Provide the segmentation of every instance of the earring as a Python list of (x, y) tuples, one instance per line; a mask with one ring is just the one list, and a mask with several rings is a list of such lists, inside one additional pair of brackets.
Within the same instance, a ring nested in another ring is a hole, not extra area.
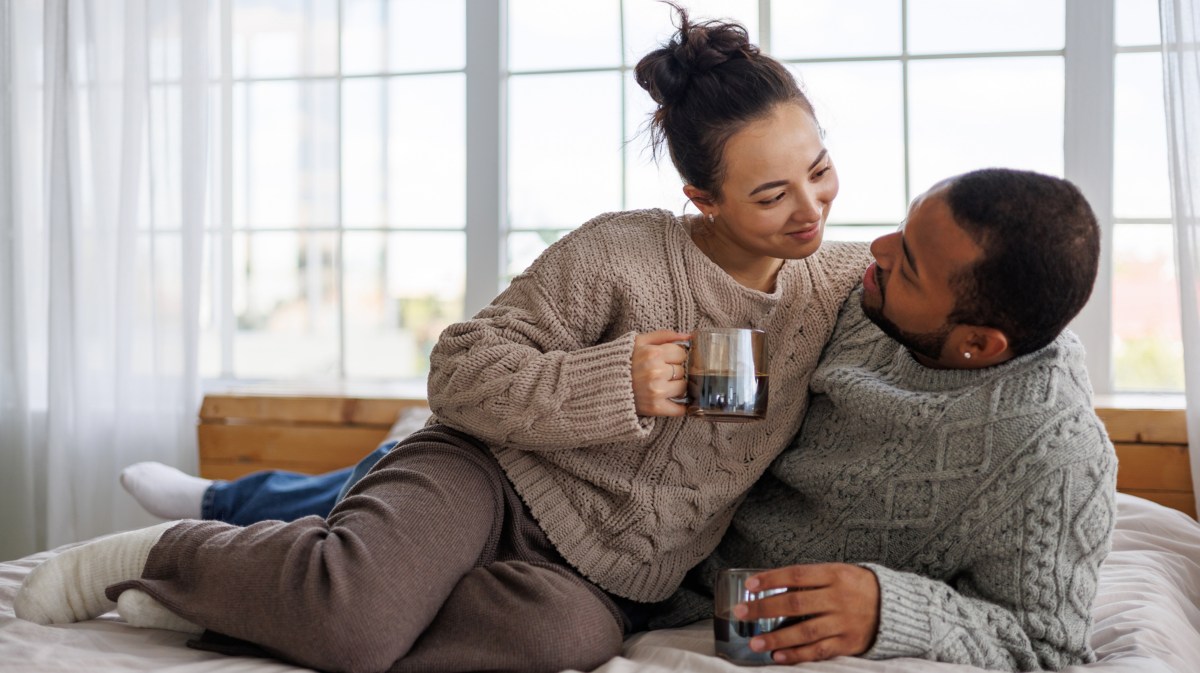
[(970, 352), (964, 352), (963, 355), (964, 358), (969, 360), (972, 356)]
[(711, 213), (709, 213), (706, 217), (707, 223), (712, 224), (715, 220), (715, 216)]

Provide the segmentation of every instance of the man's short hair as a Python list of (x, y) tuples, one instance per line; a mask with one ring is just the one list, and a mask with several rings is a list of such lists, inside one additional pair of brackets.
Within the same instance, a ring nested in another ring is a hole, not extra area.
[(982, 248), (983, 256), (954, 280), (959, 300), (949, 319), (951, 323), (987, 326), (1005, 332), (1013, 352), (1019, 356), (1039, 349), (1051, 343), (1084, 306), (1092, 291), (1099, 263), (1100, 234), (1095, 215), (1079, 189), (1067, 180), (1032, 172), (1006, 169), (981, 169), (953, 178), (944, 195), (957, 224)]

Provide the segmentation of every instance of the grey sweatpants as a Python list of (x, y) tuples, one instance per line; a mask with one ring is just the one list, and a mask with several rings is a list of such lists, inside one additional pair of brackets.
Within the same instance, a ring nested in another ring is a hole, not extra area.
[(432, 426), (410, 436), (376, 465), (325, 518), (307, 517), (289, 523), (263, 522), (244, 527), (215, 522), (186, 521), (169, 529), (151, 551), (142, 578), (107, 588), (110, 599), (129, 588), (141, 588), (175, 613), (211, 631), (204, 640), (221, 641), (217, 634), (253, 644), (277, 658), (328, 671), (554, 671), (570, 668), (589, 670), (620, 653), (623, 631), (621, 614), (610, 598), (567, 565), (531, 517), (488, 449), (476, 440), (443, 426)]

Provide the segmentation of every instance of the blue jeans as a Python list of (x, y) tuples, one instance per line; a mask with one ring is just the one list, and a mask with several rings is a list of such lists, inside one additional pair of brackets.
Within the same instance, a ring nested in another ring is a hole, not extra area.
[(311, 475), (277, 470), (261, 471), (230, 481), (215, 481), (206, 491), (202, 501), (201, 518), (220, 521), (243, 526), (266, 520), (292, 521), (310, 515), (327, 516), (353, 485), (399, 442), (391, 441), (382, 444), (354, 466), (319, 475)]

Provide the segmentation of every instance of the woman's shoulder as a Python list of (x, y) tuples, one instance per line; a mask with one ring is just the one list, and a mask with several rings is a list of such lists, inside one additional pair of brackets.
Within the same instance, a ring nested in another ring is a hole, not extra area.
[(637, 266), (648, 253), (662, 249), (659, 244), (667, 235), (668, 230), (676, 223), (678, 217), (669, 211), (660, 209), (645, 209), (603, 213), (589, 220), (550, 245), (521, 276), (544, 269), (555, 268), (565, 265), (594, 273), (610, 272), (615, 267)]
[(634, 237), (661, 237), (666, 233), (668, 226), (673, 225), (679, 217), (667, 210), (656, 208), (607, 212), (590, 219), (561, 240), (576, 239), (596, 242)]

